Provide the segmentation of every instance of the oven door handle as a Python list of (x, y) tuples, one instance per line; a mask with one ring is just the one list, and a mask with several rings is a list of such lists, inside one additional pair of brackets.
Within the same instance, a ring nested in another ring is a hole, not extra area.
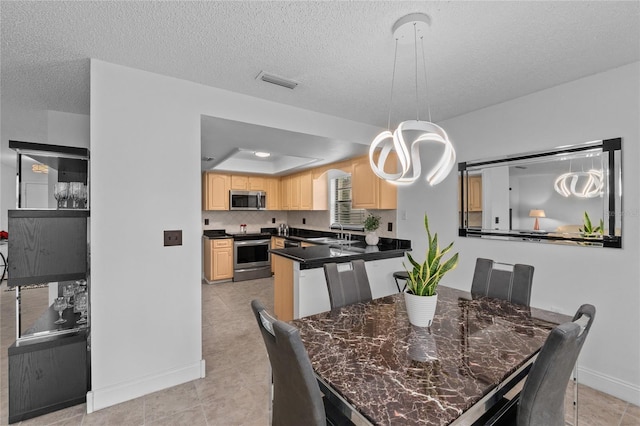
[(239, 246), (251, 245), (270, 244), (270, 240), (268, 239), (264, 239), (266, 240), (250, 240), (238, 241), (234, 241), (234, 245)]

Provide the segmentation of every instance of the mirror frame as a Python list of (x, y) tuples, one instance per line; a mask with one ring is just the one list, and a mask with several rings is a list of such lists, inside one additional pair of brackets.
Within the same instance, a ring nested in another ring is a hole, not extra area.
[[(620, 230), (622, 226), (622, 217), (616, 207), (616, 192), (621, 185), (622, 169), (622, 138), (615, 138), (569, 146), (564, 146), (549, 150), (512, 155), (497, 158), (458, 163), (459, 179), (459, 237), (474, 237), (518, 241), (561, 243), (583, 246), (622, 248), (622, 235), (616, 235), (616, 218), (620, 215)], [(469, 169), (477, 170), (483, 166), (493, 166), (516, 164), (521, 165), (528, 160), (532, 162), (539, 162), (546, 157), (559, 156), (593, 150), (600, 148), (605, 157), (606, 177), (605, 181), (607, 198), (603, 200), (603, 212), (608, 225), (608, 234), (604, 234), (601, 238), (553, 235), (543, 232), (520, 230), (495, 230), (467, 227), (469, 210), (465, 210), (465, 200), (468, 195), (467, 185), (469, 173)], [(622, 193), (619, 197), (619, 207), (622, 211)], [(620, 183), (615, 179), (618, 173), (620, 177)]]

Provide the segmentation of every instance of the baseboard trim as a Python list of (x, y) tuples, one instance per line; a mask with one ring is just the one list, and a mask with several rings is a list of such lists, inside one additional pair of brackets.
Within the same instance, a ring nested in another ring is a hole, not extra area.
[(608, 394), (633, 404), (640, 406), (640, 386), (616, 378), (584, 367), (578, 366), (578, 382), (597, 390)]
[(205, 360), (203, 359), (186, 366), (163, 372), (159, 374), (148, 376), (111, 386), (99, 389), (95, 389), (87, 393), (86, 403), (87, 407), (87, 413), (91, 413), (98, 410), (143, 396), (148, 394), (204, 377), (205, 373)]

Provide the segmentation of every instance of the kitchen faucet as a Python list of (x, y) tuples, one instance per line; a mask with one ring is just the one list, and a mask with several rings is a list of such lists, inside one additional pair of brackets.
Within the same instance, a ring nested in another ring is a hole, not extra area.
[(333, 229), (334, 225), (336, 225), (340, 226), (340, 228), (341, 232), (338, 234), (338, 238), (341, 239), (345, 238), (344, 237), (344, 228), (342, 224), (338, 222), (335, 222), (330, 225), (330, 229)]

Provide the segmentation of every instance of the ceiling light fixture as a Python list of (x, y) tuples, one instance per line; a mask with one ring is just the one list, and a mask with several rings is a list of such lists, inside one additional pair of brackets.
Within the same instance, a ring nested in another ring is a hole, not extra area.
[(267, 152), (256, 151), (255, 153), (254, 151), (254, 155), (261, 158), (267, 158), (271, 156), (271, 153)]
[(44, 164), (36, 163), (37, 164), (32, 164), (32, 171), (33, 173), (37, 173), (48, 174), (48, 166)]
[[(580, 198), (594, 198), (602, 195), (604, 185), (603, 174), (601, 170), (592, 169), (586, 172), (570, 172), (562, 174), (555, 179), (554, 188), (556, 192), (565, 197), (574, 196)], [(576, 188), (581, 180), (583, 184), (581, 189)]]
[[(414, 13), (399, 19), (394, 25), (392, 30), (396, 41), (389, 113), (388, 130), (381, 133), (372, 141), (369, 152), (370, 165), (376, 175), (394, 184), (411, 184), (421, 176), (421, 167), (419, 149), (419, 142), (433, 142), (444, 145), (444, 152), (433, 168), (427, 173), (426, 180), (431, 186), (436, 185), (445, 179), (454, 166), (456, 158), (456, 153), (445, 131), (439, 126), (431, 122), (431, 115), (430, 108), (427, 101), (429, 121), (420, 121), (418, 110), (418, 38), (420, 38), (422, 49), (422, 59), (424, 71), (425, 87), (427, 87), (426, 66), (423, 37), (430, 22), (429, 16), (422, 13)], [(390, 130), (391, 112), (398, 46), (399, 43), (405, 43), (414, 42), (415, 66), (416, 120), (409, 120), (401, 122), (393, 133)], [(396, 152), (401, 168), (400, 173), (385, 173), (384, 168), (385, 162), (392, 151)], [(382, 148), (377, 164), (374, 157), (377, 148)], [(405, 139), (410, 135), (415, 138), (411, 141)]]

